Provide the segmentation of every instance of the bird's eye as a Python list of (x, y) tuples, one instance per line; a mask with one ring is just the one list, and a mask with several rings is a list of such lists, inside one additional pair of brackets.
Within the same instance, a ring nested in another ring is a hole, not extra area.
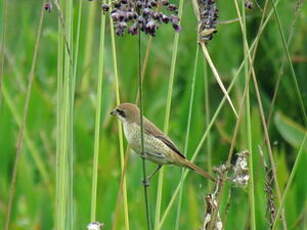
[(123, 110), (117, 109), (116, 108), (117, 113), (121, 116), (125, 118), (126, 116), (125, 112)]

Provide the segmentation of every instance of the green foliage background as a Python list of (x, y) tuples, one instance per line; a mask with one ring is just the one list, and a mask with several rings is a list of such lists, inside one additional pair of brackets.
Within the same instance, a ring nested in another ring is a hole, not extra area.
[[(24, 135), (24, 142), (18, 167), (16, 188), (9, 230), (36, 229), (54, 229), (56, 186), (56, 108), (58, 37), (58, 12), (54, 6), (53, 12), (45, 14), (40, 46)], [(1, 33), (4, 37), (4, 71), (1, 77), (0, 118), (0, 227), (5, 226), (5, 221), (18, 134), (21, 125), (26, 92), (41, 8), (41, 1), (22, 1), (14, 0), (6, 1), (7, 7), (4, 11), (4, 0), (1, 1)], [(81, 19), (80, 48), (78, 58), (74, 118), (74, 132), (73, 203), (74, 229), (85, 229), (90, 220), (95, 123), (95, 106), (99, 52), (100, 14), (99, 3), (84, 1)], [(276, 21), (273, 15), (261, 37), (254, 65), (265, 112), (267, 118), (281, 65), (285, 67), (283, 72), (269, 131), (281, 190), (284, 190), (306, 130), (297, 95)], [(98, 175), (97, 218), (108, 230), (116, 222), (116, 229), (125, 229), (122, 202), (119, 203), (119, 212), (115, 213), (121, 178), (117, 122), (108, 114), (116, 104), (109, 19), (106, 20), (106, 31), (104, 76), (102, 94), (102, 112)], [(191, 1), (185, 1), (178, 50), (173, 89), (169, 134), (182, 150), (184, 147), (195, 53), (197, 44), (197, 22), (193, 12)], [(174, 35), (171, 25), (161, 27), (153, 39), (144, 80), (144, 107), (145, 115), (163, 128)], [(293, 30), (293, 37), (288, 46), (305, 108), (307, 99), (307, 70), (306, 66), (307, 52), (306, 40), (307, 8), (305, 3), (296, 11), (297, 1), (282, 1), (277, 7), (286, 39)], [(218, 32), (208, 46), (211, 57), (225, 85), (228, 86), (244, 57), (241, 31), (238, 23), (218, 25)], [(196, 80), (195, 96), (187, 157), (190, 158), (207, 126), (205, 114), (211, 117), (222, 99), (223, 95), (212, 74), (208, 71), (209, 107), (211, 111), (206, 111), (204, 78), (205, 68), (203, 54), (200, 52)], [(196, 162), (200, 167), (208, 169), (208, 165), (218, 166), (227, 159), (236, 119), (228, 103), (225, 103)], [(254, 87), (250, 84), (251, 116), (254, 171), (256, 224), (257, 229), (268, 229), (265, 213), (267, 209), (264, 188), (264, 170), (258, 147), (265, 142)], [(124, 36), (116, 39), (118, 63), (120, 96), (122, 102), (134, 102), (137, 95), (138, 37)], [(179, 223), (181, 229), (200, 229), (205, 210), (204, 197), (210, 191), (207, 181), (193, 173), (188, 176), (183, 188), (183, 204)], [(307, 191), (305, 167), (307, 163), (306, 144), (285, 203), (285, 213), (288, 229), (306, 229), (306, 197)], [(127, 189), (130, 229), (145, 229), (146, 223), (143, 193), (141, 159), (133, 153), (129, 154), (127, 173)], [(249, 208), (248, 189), (231, 188), (227, 186), (222, 204), (221, 215), (227, 229), (249, 229)], [(167, 167), (165, 171), (162, 204), (162, 212), (166, 207), (180, 179), (181, 171), (178, 167)], [(248, 43), (252, 42), (256, 35), (262, 11), (256, 7), (252, 10), (246, 10)], [(237, 18), (233, 2), (218, 1), (221, 21)], [(238, 109), (244, 86), (244, 70), (230, 95)], [(242, 123), (234, 150), (241, 151), (248, 147), (246, 129)], [(175, 229), (176, 202), (161, 229)], [(153, 219), (155, 206), (157, 177), (152, 180), (150, 191), (150, 207)], [(73, 32), (77, 31), (78, 1), (74, 1), (74, 17)], [(148, 38), (142, 35), (141, 48), (144, 57)], [(231, 191), (231, 199), (226, 214), (225, 205)], [(148, 163), (148, 171), (153, 170), (154, 165)], [(213, 160), (208, 163), (208, 149)], [(263, 8), (264, 0), (257, 3)], [(296, 13), (298, 18), (293, 25)]]

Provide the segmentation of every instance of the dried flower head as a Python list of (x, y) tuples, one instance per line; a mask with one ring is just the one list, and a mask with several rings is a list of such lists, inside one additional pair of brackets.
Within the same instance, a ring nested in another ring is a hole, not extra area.
[(116, 0), (109, 4), (102, 4), (101, 8), (105, 13), (109, 12), (113, 21), (115, 31), (118, 36), (123, 36), (127, 32), (128, 34), (135, 35), (141, 31), (152, 36), (155, 36), (157, 31), (161, 24), (166, 24), (171, 23), (173, 28), (177, 32), (181, 30), (180, 21), (177, 15), (178, 13), (178, 9), (176, 5), (169, 3), (169, 0)]
[(251, 10), (252, 9), (254, 8), (254, 3), (250, 0), (245, 0), (244, 4), (246, 8)]
[[(208, 194), (205, 198), (206, 206), (206, 210), (203, 224), (201, 230), (207, 230), (211, 229), (216, 230), (222, 230), (223, 228), (223, 224), (220, 217), (219, 211), (219, 207), (217, 199), (218, 194), (220, 190), (220, 188), (222, 181), (220, 177), (220, 176), (217, 177), (220, 179), (218, 179), (213, 193)], [(217, 171), (220, 172), (224, 171), (224, 166), (220, 166), (219, 169), (223, 171)]]
[(235, 154), (238, 156), (234, 166), (233, 167), (233, 175), (232, 180), (236, 185), (241, 186), (246, 186), (248, 183), (249, 179), (248, 162), (248, 158), (249, 152), (247, 151), (243, 151)]
[(103, 228), (104, 224), (96, 221), (94, 222), (90, 222), (92, 223), (88, 224), (87, 229), (90, 230), (101, 230)]
[(199, 40), (200, 42), (204, 42), (206, 43), (213, 38), (213, 34), (217, 32), (216, 27), (218, 15), (218, 10), (216, 5), (215, 0), (198, 0), (200, 18), (199, 31)]

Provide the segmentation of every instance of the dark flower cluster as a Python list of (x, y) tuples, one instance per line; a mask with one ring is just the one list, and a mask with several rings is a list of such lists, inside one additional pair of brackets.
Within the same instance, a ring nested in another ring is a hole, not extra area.
[(216, 27), (218, 15), (218, 10), (216, 5), (215, 0), (198, 0), (200, 17), (199, 34), (199, 38), (200, 42), (207, 42), (213, 38), (213, 34), (217, 32)]
[(113, 20), (115, 31), (118, 36), (122, 36), (126, 32), (132, 35), (137, 35), (140, 31), (153, 36), (155, 36), (158, 29), (161, 24), (171, 24), (175, 31), (179, 32), (181, 29), (180, 24), (180, 20), (178, 16), (178, 9), (176, 5), (170, 3), (169, 0), (117, 0), (109, 4), (102, 4), (102, 10), (105, 12), (109, 12)]
[(49, 14), (52, 10), (52, 3), (51, 2), (46, 2), (44, 5), (45, 12), (46, 10)]

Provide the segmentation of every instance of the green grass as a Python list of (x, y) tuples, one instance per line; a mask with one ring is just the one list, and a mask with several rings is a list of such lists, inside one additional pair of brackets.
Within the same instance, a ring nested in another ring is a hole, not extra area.
[[(86, 229), (87, 224), (95, 220), (105, 223), (105, 229), (146, 229), (147, 223), (145, 212), (142, 160), (129, 150), (125, 152), (127, 145), (120, 125), (109, 113), (115, 105), (121, 102), (135, 102), (138, 94), (139, 83), (138, 36), (115, 37), (108, 15), (102, 15), (99, 1), (54, 1), (52, 13), (42, 12), (43, 1), (33, 1), (1, 0), (0, 89), (0, 228), (13, 230), (34, 229)], [(206, 47), (197, 45), (197, 20), (193, 10), (193, 1), (181, 1), (183, 30), (177, 35), (169, 25), (161, 26), (155, 38), (149, 39), (146, 35), (141, 36), (142, 70), (142, 101), (144, 114), (171, 137), (186, 156), (201, 167), (209, 171), (230, 159), (234, 152), (250, 149), (251, 184), (244, 189), (232, 187), (230, 183), (225, 183), (219, 197), (221, 217), (226, 229), (269, 229), (266, 214), (265, 173), (259, 149), (263, 150), (265, 160), (272, 165), (274, 173), (274, 194), (277, 214), (282, 217), (274, 220), (274, 229), (306, 229), (306, 198), (307, 190), (304, 167), (307, 163), (306, 126), (307, 90), (306, 71), (306, 4), (297, 8), (298, 1), (257, 1), (263, 9), (246, 10), (240, 1), (235, 0), (226, 4), (218, 2), (220, 20), (241, 19), (235, 23), (218, 25), (218, 32)], [(189, 171), (167, 165), (160, 175), (153, 178), (148, 192), (150, 219), (155, 229), (199, 229), (203, 221), (205, 207), (204, 198), (214, 187), (212, 183)], [(147, 174), (155, 168), (154, 164), (146, 162)], [(227, 91), (229, 99), (221, 88), (221, 82)]]

